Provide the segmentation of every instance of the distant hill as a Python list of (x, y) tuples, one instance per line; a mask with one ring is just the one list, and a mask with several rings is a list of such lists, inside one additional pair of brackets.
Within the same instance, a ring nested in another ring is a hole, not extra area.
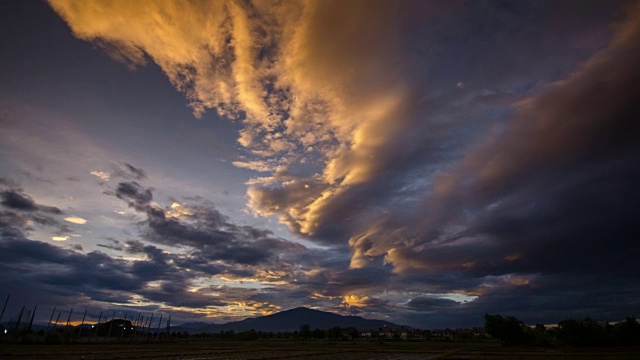
[(270, 315), (253, 318), (249, 318), (241, 321), (231, 322), (223, 324), (208, 324), (200, 322), (186, 323), (172, 328), (172, 330), (179, 331), (187, 331), (193, 334), (207, 332), (214, 333), (231, 330), (238, 331), (244, 331), (252, 329), (259, 331), (278, 332), (282, 332), (299, 330), (301, 326), (305, 324), (309, 325), (311, 329), (327, 329), (338, 326), (343, 328), (352, 327), (360, 329), (375, 329), (384, 327), (395, 328), (400, 328), (399, 325), (387, 321), (366, 319), (358, 316), (344, 316), (328, 312), (311, 309), (303, 307), (297, 308), (280, 312)]

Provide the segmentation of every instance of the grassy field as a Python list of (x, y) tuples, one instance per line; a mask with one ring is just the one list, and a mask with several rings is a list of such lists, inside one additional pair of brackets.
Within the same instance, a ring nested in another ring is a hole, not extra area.
[(494, 342), (480, 343), (397, 342), (380, 343), (361, 341), (356, 342), (292, 341), (232, 341), (191, 340), (166, 343), (119, 344), (74, 344), (70, 345), (18, 344), (0, 343), (0, 359), (62, 359), (66, 360), (79, 359), (137, 359), (224, 360), (284, 359), (336, 360), (367, 360), (474, 359), (640, 359), (640, 348), (617, 348), (597, 349), (555, 348), (551, 349), (541, 348), (503, 347)]

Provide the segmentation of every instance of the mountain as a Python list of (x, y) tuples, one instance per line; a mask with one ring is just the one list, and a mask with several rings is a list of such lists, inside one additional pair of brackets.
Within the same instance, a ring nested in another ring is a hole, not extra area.
[(192, 329), (205, 329), (215, 324), (208, 323), (204, 322), (190, 322), (192, 323), (182, 324), (184, 325), (179, 325), (179, 327), (185, 326)]
[(353, 327), (360, 329), (376, 329), (384, 327), (395, 328), (399, 328), (399, 325), (387, 321), (366, 319), (358, 316), (344, 316), (328, 312), (311, 309), (303, 307), (297, 308), (280, 312), (270, 315), (253, 318), (249, 318), (244, 320), (222, 324), (210, 324), (205, 327), (203, 322), (191, 323), (187, 323), (174, 327), (174, 331), (187, 331), (190, 333), (196, 333), (209, 332), (213, 333), (232, 330), (237, 331), (244, 331), (252, 329), (259, 331), (278, 332), (282, 332), (299, 330), (301, 326), (307, 324), (312, 329), (327, 329), (338, 326), (342, 328)]

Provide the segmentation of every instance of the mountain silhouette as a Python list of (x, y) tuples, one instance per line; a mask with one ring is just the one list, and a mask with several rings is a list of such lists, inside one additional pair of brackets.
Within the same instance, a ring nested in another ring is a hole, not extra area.
[(201, 322), (187, 323), (174, 327), (175, 331), (187, 331), (190, 333), (216, 332), (233, 330), (236, 331), (244, 331), (253, 329), (257, 331), (277, 332), (298, 331), (302, 325), (309, 325), (311, 329), (328, 329), (337, 326), (343, 328), (354, 327), (360, 329), (376, 329), (384, 327), (395, 328), (400, 328), (399, 325), (387, 321), (366, 319), (358, 316), (343, 316), (338, 314), (306, 308), (307, 307), (299, 307), (269, 315), (258, 317), (222, 324), (211, 324), (207, 325)]

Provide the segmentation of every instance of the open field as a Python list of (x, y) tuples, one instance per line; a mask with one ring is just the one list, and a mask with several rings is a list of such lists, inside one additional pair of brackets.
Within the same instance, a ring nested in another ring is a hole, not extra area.
[(335, 343), (316, 341), (303, 342), (297, 341), (257, 341), (253, 342), (231, 341), (192, 340), (168, 343), (43, 345), (39, 344), (0, 344), (0, 359), (7, 359), (138, 359), (223, 360), (249, 360), (260, 359), (365, 360), (482, 359), (586, 359), (640, 359), (640, 348), (611, 348), (603, 349), (581, 348), (539, 348), (503, 347), (496, 343), (389, 342), (380, 344), (373, 342), (339, 342)]

